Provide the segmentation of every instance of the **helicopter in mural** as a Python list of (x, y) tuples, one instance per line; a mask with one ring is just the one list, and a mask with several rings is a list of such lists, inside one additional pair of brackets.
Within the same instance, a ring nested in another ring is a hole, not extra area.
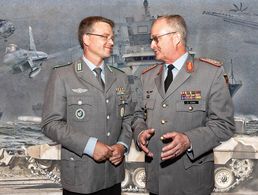
[(5, 39), (3, 40), (7, 41), (7, 38), (13, 34), (15, 30), (15, 27), (13, 23), (7, 20), (0, 19), (0, 39)]
[(36, 48), (32, 32), (32, 29), (30, 25), (29, 27), (29, 33), (30, 45), (29, 50), (18, 48), (17, 45), (13, 44), (9, 44), (9, 45), (6, 49), (5, 53), (3, 57), (3, 62), (6, 66), (11, 67), (12, 71), (12, 73), (16, 73), (23, 72), (29, 69), (30, 69), (29, 77), (31, 78), (34, 77), (40, 72), (41, 68), (42, 62), (48, 58), (48, 54), (44, 52), (40, 51), (37, 51)]

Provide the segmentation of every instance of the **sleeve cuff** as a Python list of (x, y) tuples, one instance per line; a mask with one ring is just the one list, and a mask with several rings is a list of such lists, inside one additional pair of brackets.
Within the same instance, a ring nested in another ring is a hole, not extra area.
[(97, 142), (97, 138), (93, 137), (90, 137), (88, 141), (84, 150), (84, 153), (90, 156), (91, 157), (93, 157), (93, 153)]

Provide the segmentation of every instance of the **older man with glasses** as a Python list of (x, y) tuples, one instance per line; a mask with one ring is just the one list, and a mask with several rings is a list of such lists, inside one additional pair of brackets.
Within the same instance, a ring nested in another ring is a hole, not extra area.
[(224, 71), (219, 62), (205, 58), (196, 58), (187, 51), (186, 46), (187, 29), (184, 19), (178, 15), (162, 16), (155, 20), (151, 29), (151, 47), (155, 53), (156, 59), (164, 63), (150, 67), (142, 73), (142, 86), (143, 96), (136, 106), (135, 117), (133, 125), (134, 131), (134, 138), (138, 147), (146, 154), (146, 163), (147, 187), (151, 194), (166, 195), (207, 195), (211, 193), (214, 187), (214, 179), (213, 148), (219, 145), (221, 141), (229, 139), (233, 134), (234, 129), (233, 110), (233, 104), (224, 77)]
[(64, 67), (58, 67), (53, 70), (46, 88), (42, 124), (43, 132), (50, 138), (62, 145), (61, 158), (61, 179), (64, 195), (77, 195), (81, 194), (102, 195), (121, 195), (121, 182), (123, 181), (125, 172), (124, 167), (124, 155), (128, 150), (130, 146), (132, 134), (131, 127), (131, 122), (133, 115), (131, 111), (131, 97), (127, 75), (116, 68), (104, 64), (104, 59), (110, 56), (114, 45), (113, 21), (100, 16), (94, 16), (83, 19), (79, 26), (78, 35), (80, 44), (83, 50), (83, 57), (71, 64)]

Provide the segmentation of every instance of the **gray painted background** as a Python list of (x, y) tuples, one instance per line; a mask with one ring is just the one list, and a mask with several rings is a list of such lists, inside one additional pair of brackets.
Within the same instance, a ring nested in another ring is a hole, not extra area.
[[(63, 64), (68, 62), (81, 55), (79, 49), (68, 50), (78, 46), (77, 35), (77, 28), (81, 19), (87, 16), (94, 15), (101, 15), (112, 19), (118, 23), (123, 23), (126, 17), (135, 17), (135, 20), (140, 20), (144, 13), (143, 0), (53, 0), (0, 0), (0, 15), (1, 19), (9, 20), (14, 24), (16, 29), (13, 35), (12, 35), (5, 40), (0, 38), (0, 111), (4, 112), (2, 120), (15, 120), (20, 115), (33, 115), (32, 105), (42, 103), (44, 88), (48, 78), (50, 71), (54, 65)], [(151, 15), (155, 16), (165, 14), (180, 14), (184, 16), (188, 25), (189, 31), (189, 35), (188, 46), (195, 51), (197, 57), (207, 57), (223, 61), (225, 69), (230, 72), (231, 58), (233, 63), (235, 78), (243, 82), (243, 86), (239, 90), (233, 98), (235, 106), (236, 115), (244, 116), (248, 118), (257, 118), (258, 114), (258, 79), (257, 75), (258, 67), (258, 1), (254, 0), (243, 1), (233, 0), (183, 0), (179, 1), (173, 0), (149, 0), (149, 7)], [(57, 57), (44, 62), (42, 66), (42, 70), (39, 75), (32, 79), (28, 78), (28, 72), (24, 72), (19, 74), (11, 74), (2, 62), (2, 57), (8, 44), (13, 43), (17, 44), (21, 48), (28, 49), (29, 45), (28, 26), (33, 28), (33, 33), (37, 49), (45, 52), (50, 55), (55, 54)]]

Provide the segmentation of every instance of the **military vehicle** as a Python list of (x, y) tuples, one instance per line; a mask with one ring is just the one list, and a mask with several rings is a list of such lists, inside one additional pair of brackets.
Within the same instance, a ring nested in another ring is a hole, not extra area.
[(45, 52), (39, 51), (36, 50), (36, 46), (35, 45), (31, 27), (29, 27), (29, 40), (30, 45), (29, 50), (22, 49), (17, 47), (17, 45), (13, 44), (9, 44), (9, 45), (6, 49), (5, 55), (4, 55), (3, 59), (3, 63), (8, 66), (12, 69), (13, 73), (17, 73), (27, 71), (25, 70), (30, 69), (29, 77), (31, 78), (36, 76), (40, 71), (42, 62), (48, 58), (48, 56)]
[(258, 191), (258, 186), (253, 184), (257, 181), (257, 177), (258, 141), (258, 120), (245, 121), (241, 118), (235, 118), (236, 126), (236, 132), (235, 136), (214, 149), (215, 163), (215, 187), (214, 192), (221, 193), (236, 193), (246, 191), (251, 194)]

